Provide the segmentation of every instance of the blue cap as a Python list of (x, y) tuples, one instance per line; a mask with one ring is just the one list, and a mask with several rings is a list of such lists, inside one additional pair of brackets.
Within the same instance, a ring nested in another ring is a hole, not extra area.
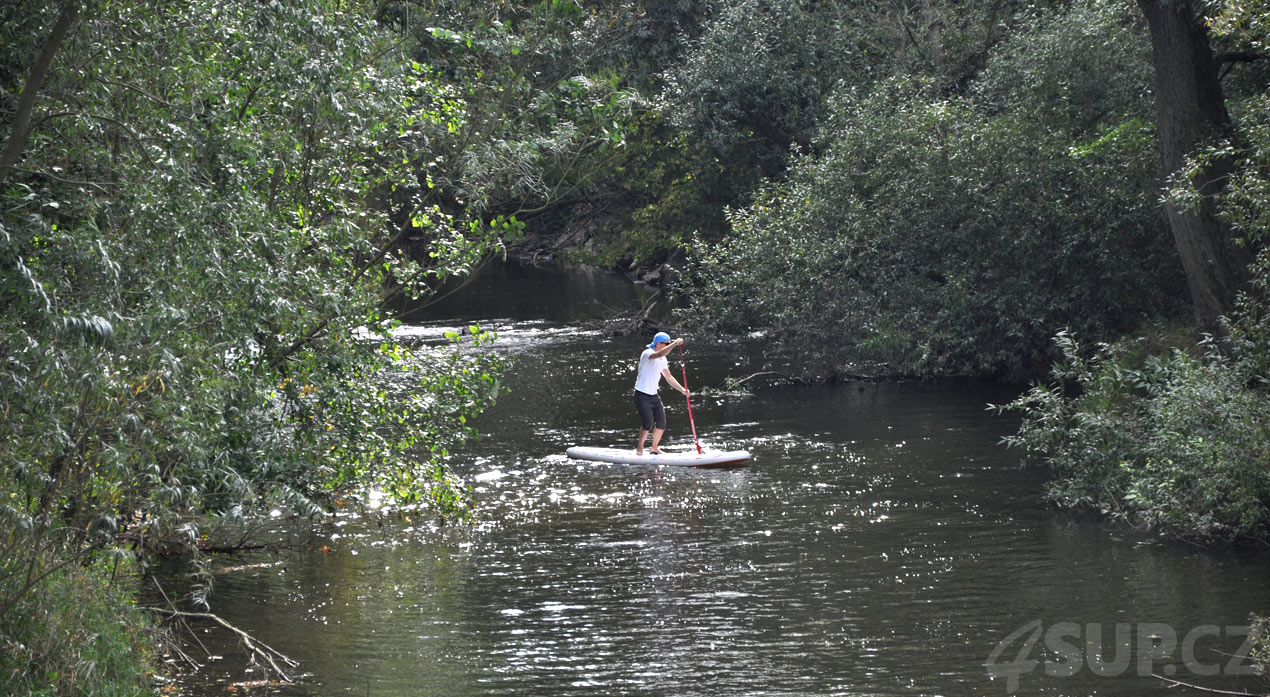
[(646, 346), (650, 349), (654, 348), (657, 343), (670, 343), (670, 338), (668, 334), (664, 332), (659, 332), (654, 335), (652, 343)]

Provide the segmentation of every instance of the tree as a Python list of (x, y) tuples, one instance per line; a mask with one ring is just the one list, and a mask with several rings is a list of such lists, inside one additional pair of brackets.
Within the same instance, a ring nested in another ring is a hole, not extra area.
[(621, 84), (621, 78), (603, 58), (626, 26), (626, 3), (587, 13), (577, 1), (488, 3), (471, 0), (450, 0), (423, 4), (393, 0), (381, 4), (378, 12), (413, 40), (414, 60), (446, 87), (444, 119), (419, 130), (413, 146), (429, 154), (426, 173), (414, 193), (427, 197), (435, 185), (451, 200), (442, 202), (446, 210), (467, 208), (524, 219), (577, 201), (598, 172), (603, 172), (624, 140), (640, 96)]
[[(1065, 505), (1091, 508), (1113, 516), (1148, 525), (1167, 535), (1214, 540), (1270, 535), (1270, 397), (1270, 317), (1265, 300), (1270, 281), (1270, 97), (1258, 67), (1219, 87), (1206, 31), (1188, 3), (1143, 3), (1154, 39), (1164, 159), (1174, 174), (1168, 194), (1175, 231), (1180, 230), (1196, 305), (1200, 329), (1218, 327), (1220, 340), (1166, 353), (1153, 346), (1157, 338), (1130, 338), (1083, 351), (1071, 335), (1059, 335), (1063, 360), (1055, 363), (1049, 386), (1036, 386), (1008, 406), (1024, 414), (1020, 432), (1006, 441), (1025, 449), (1026, 459), (1047, 464), (1054, 475), (1049, 486), (1050, 497)], [(1205, 21), (1216, 40), (1237, 47), (1239, 57), (1264, 55), (1270, 40), (1264, 3), (1217, 2), (1205, 7), (1214, 14)], [(1252, 277), (1244, 290), (1234, 287), (1244, 273)], [(1241, 256), (1256, 253), (1252, 264), (1245, 267)]]
[[(970, 99), (943, 99), (927, 82), (892, 80), (863, 95), (846, 90), (835, 96), (822, 153), (797, 159), (786, 182), (771, 187), (751, 205), (732, 214), (732, 235), (718, 244), (695, 244), (703, 287), (695, 294), (690, 322), (707, 330), (740, 333), (759, 327), (774, 327), (803, 365), (822, 373), (882, 372), (933, 375), (971, 375), (1017, 379), (1032, 377), (1050, 361), (1052, 334), (1066, 326), (1110, 339), (1150, 316), (1171, 311), (1180, 280), (1170, 246), (1161, 237), (1162, 222), (1153, 194), (1158, 174), (1149, 124), (1137, 118), (1075, 141), (1067, 133), (1039, 128), (1030, 112), (989, 115)], [(1117, 27), (1109, 21), (1099, 42), (1115, 38)]]
[[(374, 487), (404, 502), (432, 502), (440, 514), (463, 514), (465, 501), (444, 464), (450, 449), (472, 434), (467, 420), (498, 396), (498, 357), (470, 348), (487, 334), (433, 348), (402, 345), (384, 311), (385, 295), (401, 287), (425, 294), (430, 280), (467, 272), (514, 225), (494, 224), (462, 210), (438, 214), (422, 199), (395, 206), (395, 191), (422, 187), (430, 154), (412, 147), (456, 105), (448, 85), (414, 61), (399, 38), (375, 23), (369, 2), (83, 2), (77, 23), (45, 2), (6, 4), (0, 23), (0, 89), (24, 99), (0, 103), (0, 117), (19, 156), (0, 190), (0, 546), (0, 629), (24, 599), (67, 565), (112, 550), (196, 545), (208, 520), (237, 520), (271, 506), (318, 514), (340, 497)], [(427, 235), (431, 255), (414, 261), (398, 251), (406, 231)], [(32, 50), (33, 41), (65, 32), (55, 51)], [(395, 226), (391, 215), (405, 210), (406, 226)], [(37, 90), (28, 76), (45, 75)]]
[(1233, 152), (1229, 147), (1234, 136), (1206, 27), (1192, 0), (1138, 0), (1150, 29), (1155, 64), (1158, 123), (1165, 178), (1173, 185), (1182, 185), (1197, 195), (1187, 203), (1170, 196), (1164, 201), (1174, 240), (1186, 273), (1196, 326), (1201, 333), (1221, 335), (1220, 318), (1233, 308), (1238, 292), (1247, 286), (1249, 256), (1244, 246), (1235, 244), (1231, 233), (1218, 217), (1218, 200), (1233, 170)]
[(47, 39), (44, 43), (24, 85), (10, 124), (10, 129), (3, 152), (0, 156), (0, 187), (3, 184), (25, 148), (33, 108), (58, 49), (78, 17), (80, 9), (79, 2), (72, 1), (65, 3)]

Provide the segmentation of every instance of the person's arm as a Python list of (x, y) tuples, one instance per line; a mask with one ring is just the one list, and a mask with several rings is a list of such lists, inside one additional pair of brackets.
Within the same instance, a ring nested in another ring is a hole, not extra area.
[(661, 358), (669, 354), (672, 349), (678, 345), (683, 343), (683, 338), (677, 338), (667, 344), (662, 348), (656, 350), (651, 356), (653, 358)]
[(689, 391), (678, 383), (669, 369), (668, 367), (662, 370), (661, 374), (672, 387), (673, 388), (681, 393), (686, 397), (689, 396)]

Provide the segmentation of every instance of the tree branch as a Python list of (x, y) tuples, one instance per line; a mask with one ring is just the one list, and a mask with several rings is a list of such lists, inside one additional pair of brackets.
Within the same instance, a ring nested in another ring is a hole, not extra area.
[(89, 181), (68, 179), (43, 171), (31, 170), (14, 166), (13, 170), (39, 176), (46, 177), (55, 181), (67, 184), (92, 187), (100, 193), (104, 195), (110, 194), (105, 187), (98, 183)]
[(1260, 60), (1266, 60), (1270, 59), (1270, 55), (1256, 52), (1246, 51), (1241, 52), (1231, 52), (1215, 54), (1214, 58), (1218, 64), (1244, 62), (1254, 62)]
[(50, 69), (55, 55), (77, 17), (79, 12), (79, 1), (72, 0), (65, 3), (49, 37), (42, 48), (21, 93), (3, 154), (0, 154), (0, 186), (3, 185), (9, 173), (20, 158), (26, 146), (31, 116), (39, 92)]
[(1219, 79), (1224, 79), (1234, 68), (1237, 63), (1248, 63), (1270, 59), (1270, 55), (1248, 51), (1242, 52), (1231, 52), (1216, 54), (1214, 59), (1219, 71)]
[(138, 609), (182, 619), (201, 619), (215, 622), (238, 636), (254, 662), (259, 659), (265, 662), (283, 682), (294, 682), (293, 678), (278, 665), (280, 661), (289, 670), (299, 666), (299, 662), (288, 657), (260, 641), (216, 615), (211, 613), (181, 611), (159, 607), (143, 606)]
[(1226, 695), (1235, 695), (1243, 697), (1267, 697), (1267, 693), (1252, 693), (1241, 691), (1231, 691), (1209, 688), (1183, 682), (1152, 673), (1152, 677), (1170, 683), (1170, 687), (1183, 687), (1204, 692)]

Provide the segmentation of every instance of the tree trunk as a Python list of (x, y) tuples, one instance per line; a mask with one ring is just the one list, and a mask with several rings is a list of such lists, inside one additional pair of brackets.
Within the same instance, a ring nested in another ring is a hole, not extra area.
[[(1215, 62), (1204, 25), (1195, 12), (1191, 0), (1137, 0), (1149, 24), (1154, 56), (1158, 123), (1166, 181), (1170, 181), (1202, 147), (1232, 135), (1231, 121), (1226, 109)], [(1233, 308), (1236, 294), (1247, 281), (1246, 255), (1233, 242), (1229, 231), (1217, 217), (1217, 200), (1234, 166), (1229, 156), (1210, 161), (1194, 172), (1189, 184), (1202, 195), (1198, 207), (1182, 207), (1167, 201), (1165, 206), (1172, 233), (1187, 276), (1196, 324), (1199, 332), (1222, 336), (1218, 319)]]
[(64, 6), (27, 79), (20, 96), (4, 150), (0, 157), (0, 185), (4, 184), (10, 171), (17, 163), (25, 149), (30, 119), (38, 92), (42, 89), (44, 80), (52, 64), (53, 58), (79, 13), (80, 5), (79, 0), (70, 0)]

